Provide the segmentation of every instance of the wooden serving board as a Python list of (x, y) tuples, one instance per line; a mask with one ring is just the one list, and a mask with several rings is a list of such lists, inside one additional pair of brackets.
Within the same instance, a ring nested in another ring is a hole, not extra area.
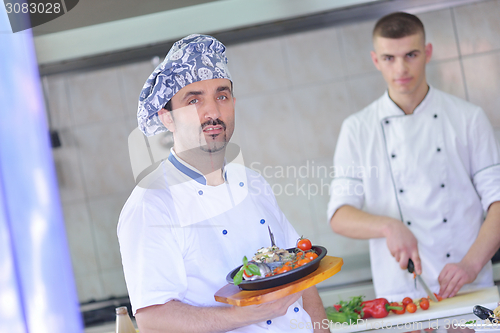
[(338, 257), (326, 256), (321, 260), (319, 267), (315, 271), (308, 275), (291, 283), (267, 289), (257, 290), (242, 290), (238, 287), (232, 284), (228, 284), (216, 292), (214, 296), (216, 301), (223, 303), (239, 306), (245, 306), (259, 304), (279, 299), (286, 296), (306, 289), (317, 284), (322, 281), (326, 280), (340, 271), (343, 264), (343, 259)]

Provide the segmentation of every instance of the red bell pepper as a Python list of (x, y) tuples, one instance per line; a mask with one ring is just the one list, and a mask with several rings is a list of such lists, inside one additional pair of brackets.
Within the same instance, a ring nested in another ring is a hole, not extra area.
[(363, 319), (372, 317), (375, 318), (383, 318), (387, 316), (391, 310), (398, 310), (398, 311), (402, 310), (402, 306), (391, 306), (387, 299), (383, 298), (378, 298), (376, 299), (362, 302), (361, 304), (363, 308), (363, 314), (364, 312)]

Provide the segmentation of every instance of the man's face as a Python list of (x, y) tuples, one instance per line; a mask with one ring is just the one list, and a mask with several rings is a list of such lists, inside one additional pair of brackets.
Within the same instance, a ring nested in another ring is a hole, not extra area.
[(374, 49), (376, 50), (371, 52), (372, 59), (376, 67), (382, 74), (388, 85), (390, 96), (399, 95), (399, 96), (417, 94), (422, 90), (427, 88), (427, 84), (425, 76), (425, 66), (430, 60), (432, 53), (432, 44), (425, 45), (423, 34), (418, 33), (410, 36), (397, 39), (386, 38), (378, 36), (374, 38)]
[(226, 145), (229, 141), (234, 131), (234, 110), (235, 100), (232, 96), (231, 89), (231, 82), (227, 79), (212, 79), (196, 82), (188, 85), (184, 87), (171, 99), (173, 112), (169, 112), (163, 109), (159, 112), (160, 118), (165, 125), (174, 134), (174, 146), (177, 152), (192, 149), (200, 149), (206, 152), (213, 153), (224, 149)]

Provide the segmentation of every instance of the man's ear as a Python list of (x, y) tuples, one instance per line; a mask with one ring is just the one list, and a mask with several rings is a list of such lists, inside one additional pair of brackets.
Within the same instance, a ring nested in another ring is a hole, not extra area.
[(375, 51), (371, 51), (370, 53), (372, 60), (372, 61), (377, 69), (380, 70), (379, 65), (378, 59), (377, 55)]
[(427, 64), (431, 59), (433, 51), (433, 47), (431, 43), (428, 43), (425, 47), (426, 63)]
[(163, 108), (159, 111), (158, 112), (158, 116), (160, 120), (167, 129), (171, 132), (175, 132), (175, 127), (172, 115), (172, 112)]

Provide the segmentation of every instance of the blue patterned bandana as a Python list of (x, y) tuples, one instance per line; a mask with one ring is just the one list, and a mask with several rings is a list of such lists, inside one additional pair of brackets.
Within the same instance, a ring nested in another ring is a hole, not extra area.
[(215, 38), (206, 35), (192, 34), (176, 42), (172, 47), (161, 64), (160, 63), (147, 80), (140, 94), (137, 117), (140, 130), (148, 137), (168, 130), (161, 122), (157, 114), (180, 89), (194, 82), (218, 78), (231, 79), (227, 64), (227, 59), (225, 55), (225, 46)]

